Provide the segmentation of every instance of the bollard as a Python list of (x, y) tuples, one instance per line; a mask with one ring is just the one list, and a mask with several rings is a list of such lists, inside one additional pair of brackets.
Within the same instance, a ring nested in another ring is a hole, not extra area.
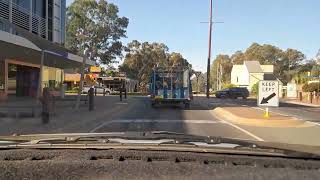
[(313, 93), (311, 92), (309, 96), (310, 96), (310, 102), (312, 105), (313, 99)]
[(94, 88), (90, 88), (88, 95), (89, 93), (89, 111), (93, 111), (94, 109)]
[(270, 115), (268, 107), (265, 109), (264, 115), (264, 119), (265, 118), (269, 119), (270, 117)]
[(127, 99), (127, 89), (125, 87), (125, 99)]
[(106, 96), (106, 91), (107, 90), (103, 89), (103, 96)]
[(299, 92), (299, 100), (302, 101), (302, 92)]
[(120, 95), (119, 93), (120, 97), (120, 101), (122, 101), (122, 89), (120, 89)]
[(97, 88), (94, 88), (94, 95), (97, 96)]
[(48, 88), (43, 88), (43, 94), (41, 102), (42, 102), (42, 111), (41, 115), (42, 123), (45, 124), (49, 123), (49, 111), (50, 97), (50, 93)]

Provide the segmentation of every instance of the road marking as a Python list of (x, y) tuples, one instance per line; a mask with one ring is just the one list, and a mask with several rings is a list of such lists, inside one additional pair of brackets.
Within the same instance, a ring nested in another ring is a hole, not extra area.
[[(294, 115), (292, 115), (280, 113), (273, 110), (270, 110), (269, 108), (269, 112), (278, 114), (284, 116), (289, 117), (293, 117), (291, 116), (298, 118)], [(252, 107), (252, 108), (260, 110), (265, 111), (265, 109), (258, 107)]]
[(125, 102), (119, 102), (115, 104), (123, 105), (127, 105), (129, 103)]
[(103, 123), (93, 129), (88, 132), (93, 133), (97, 130), (109, 124), (113, 123), (113, 121), (107, 121)]
[(320, 126), (320, 123), (313, 122), (311, 121), (307, 121), (310, 123), (315, 125)]
[(122, 120), (113, 120), (114, 123), (185, 123), (202, 124), (209, 124), (222, 123), (222, 122), (210, 120), (176, 120), (158, 119), (129, 119), (125, 120), (121, 119)]
[(263, 139), (246, 130), (230, 122), (223, 120), (219, 117), (215, 115), (213, 115), (215, 118), (220, 119), (218, 120), (222, 122), (221, 123), (227, 124), (237, 129), (250, 136), (259, 141), (264, 141)]
[(222, 120), (221, 119), (222, 123), (223, 123), (227, 124), (243, 132), (259, 141), (265, 141), (263, 139), (259, 137), (244, 129), (232, 123)]
[(196, 124), (209, 124), (224, 123), (220, 121), (206, 120), (174, 120), (156, 119), (120, 119), (118, 120), (113, 120), (107, 121), (101, 124), (90, 131), (90, 133), (92, 133), (103, 127), (111, 124), (112, 123), (184, 123), (189, 124), (187, 123)]

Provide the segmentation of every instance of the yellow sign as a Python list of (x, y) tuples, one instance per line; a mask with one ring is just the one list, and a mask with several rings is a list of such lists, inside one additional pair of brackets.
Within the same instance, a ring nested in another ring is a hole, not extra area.
[(100, 73), (101, 71), (101, 67), (97, 66), (91, 66), (90, 68), (90, 72), (93, 73)]

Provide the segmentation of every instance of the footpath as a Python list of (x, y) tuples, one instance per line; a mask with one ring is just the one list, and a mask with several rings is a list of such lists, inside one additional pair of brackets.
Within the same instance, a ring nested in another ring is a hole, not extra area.
[[(129, 105), (132, 106), (128, 96), (128, 100), (123, 99), (122, 103), (119, 100), (119, 96), (97, 96), (94, 103), (95, 105), (94, 111), (89, 111), (88, 105), (83, 102), (78, 110), (74, 109), (75, 102), (60, 102), (59, 106), (55, 108), (55, 113), (51, 114), (49, 124), (43, 124), (41, 118), (37, 116), (33, 117), (0, 117), (0, 135), (21, 134), (48, 133), (81, 133), (88, 132), (100, 124), (105, 120), (112, 118), (113, 115), (127, 111)], [(41, 111), (41, 109), (37, 109), (37, 111)]]
[(297, 99), (280, 99), (280, 102), (286, 103), (299, 105), (313, 107), (320, 107), (320, 101), (316, 101), (316, 100), (311, 103), (309, 102), (311, 101), (305, 101), (307, 100), (301, 101), (300, 101)]

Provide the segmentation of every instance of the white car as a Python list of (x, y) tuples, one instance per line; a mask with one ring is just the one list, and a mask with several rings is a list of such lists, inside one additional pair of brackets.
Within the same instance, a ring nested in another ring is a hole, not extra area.
[[(96, 94), (100, 94), (107, 93), (105, 94), (109, 95), (111, 94), (111, 90), (108, 88), (103, 87), (99, 86), (93, 86), (94, 90), (98, 93)], [(86, 93), (85, 94), (89, 92), (89, 91), (92, 86), (84, 86), (82, 90), (82, 93)]]

